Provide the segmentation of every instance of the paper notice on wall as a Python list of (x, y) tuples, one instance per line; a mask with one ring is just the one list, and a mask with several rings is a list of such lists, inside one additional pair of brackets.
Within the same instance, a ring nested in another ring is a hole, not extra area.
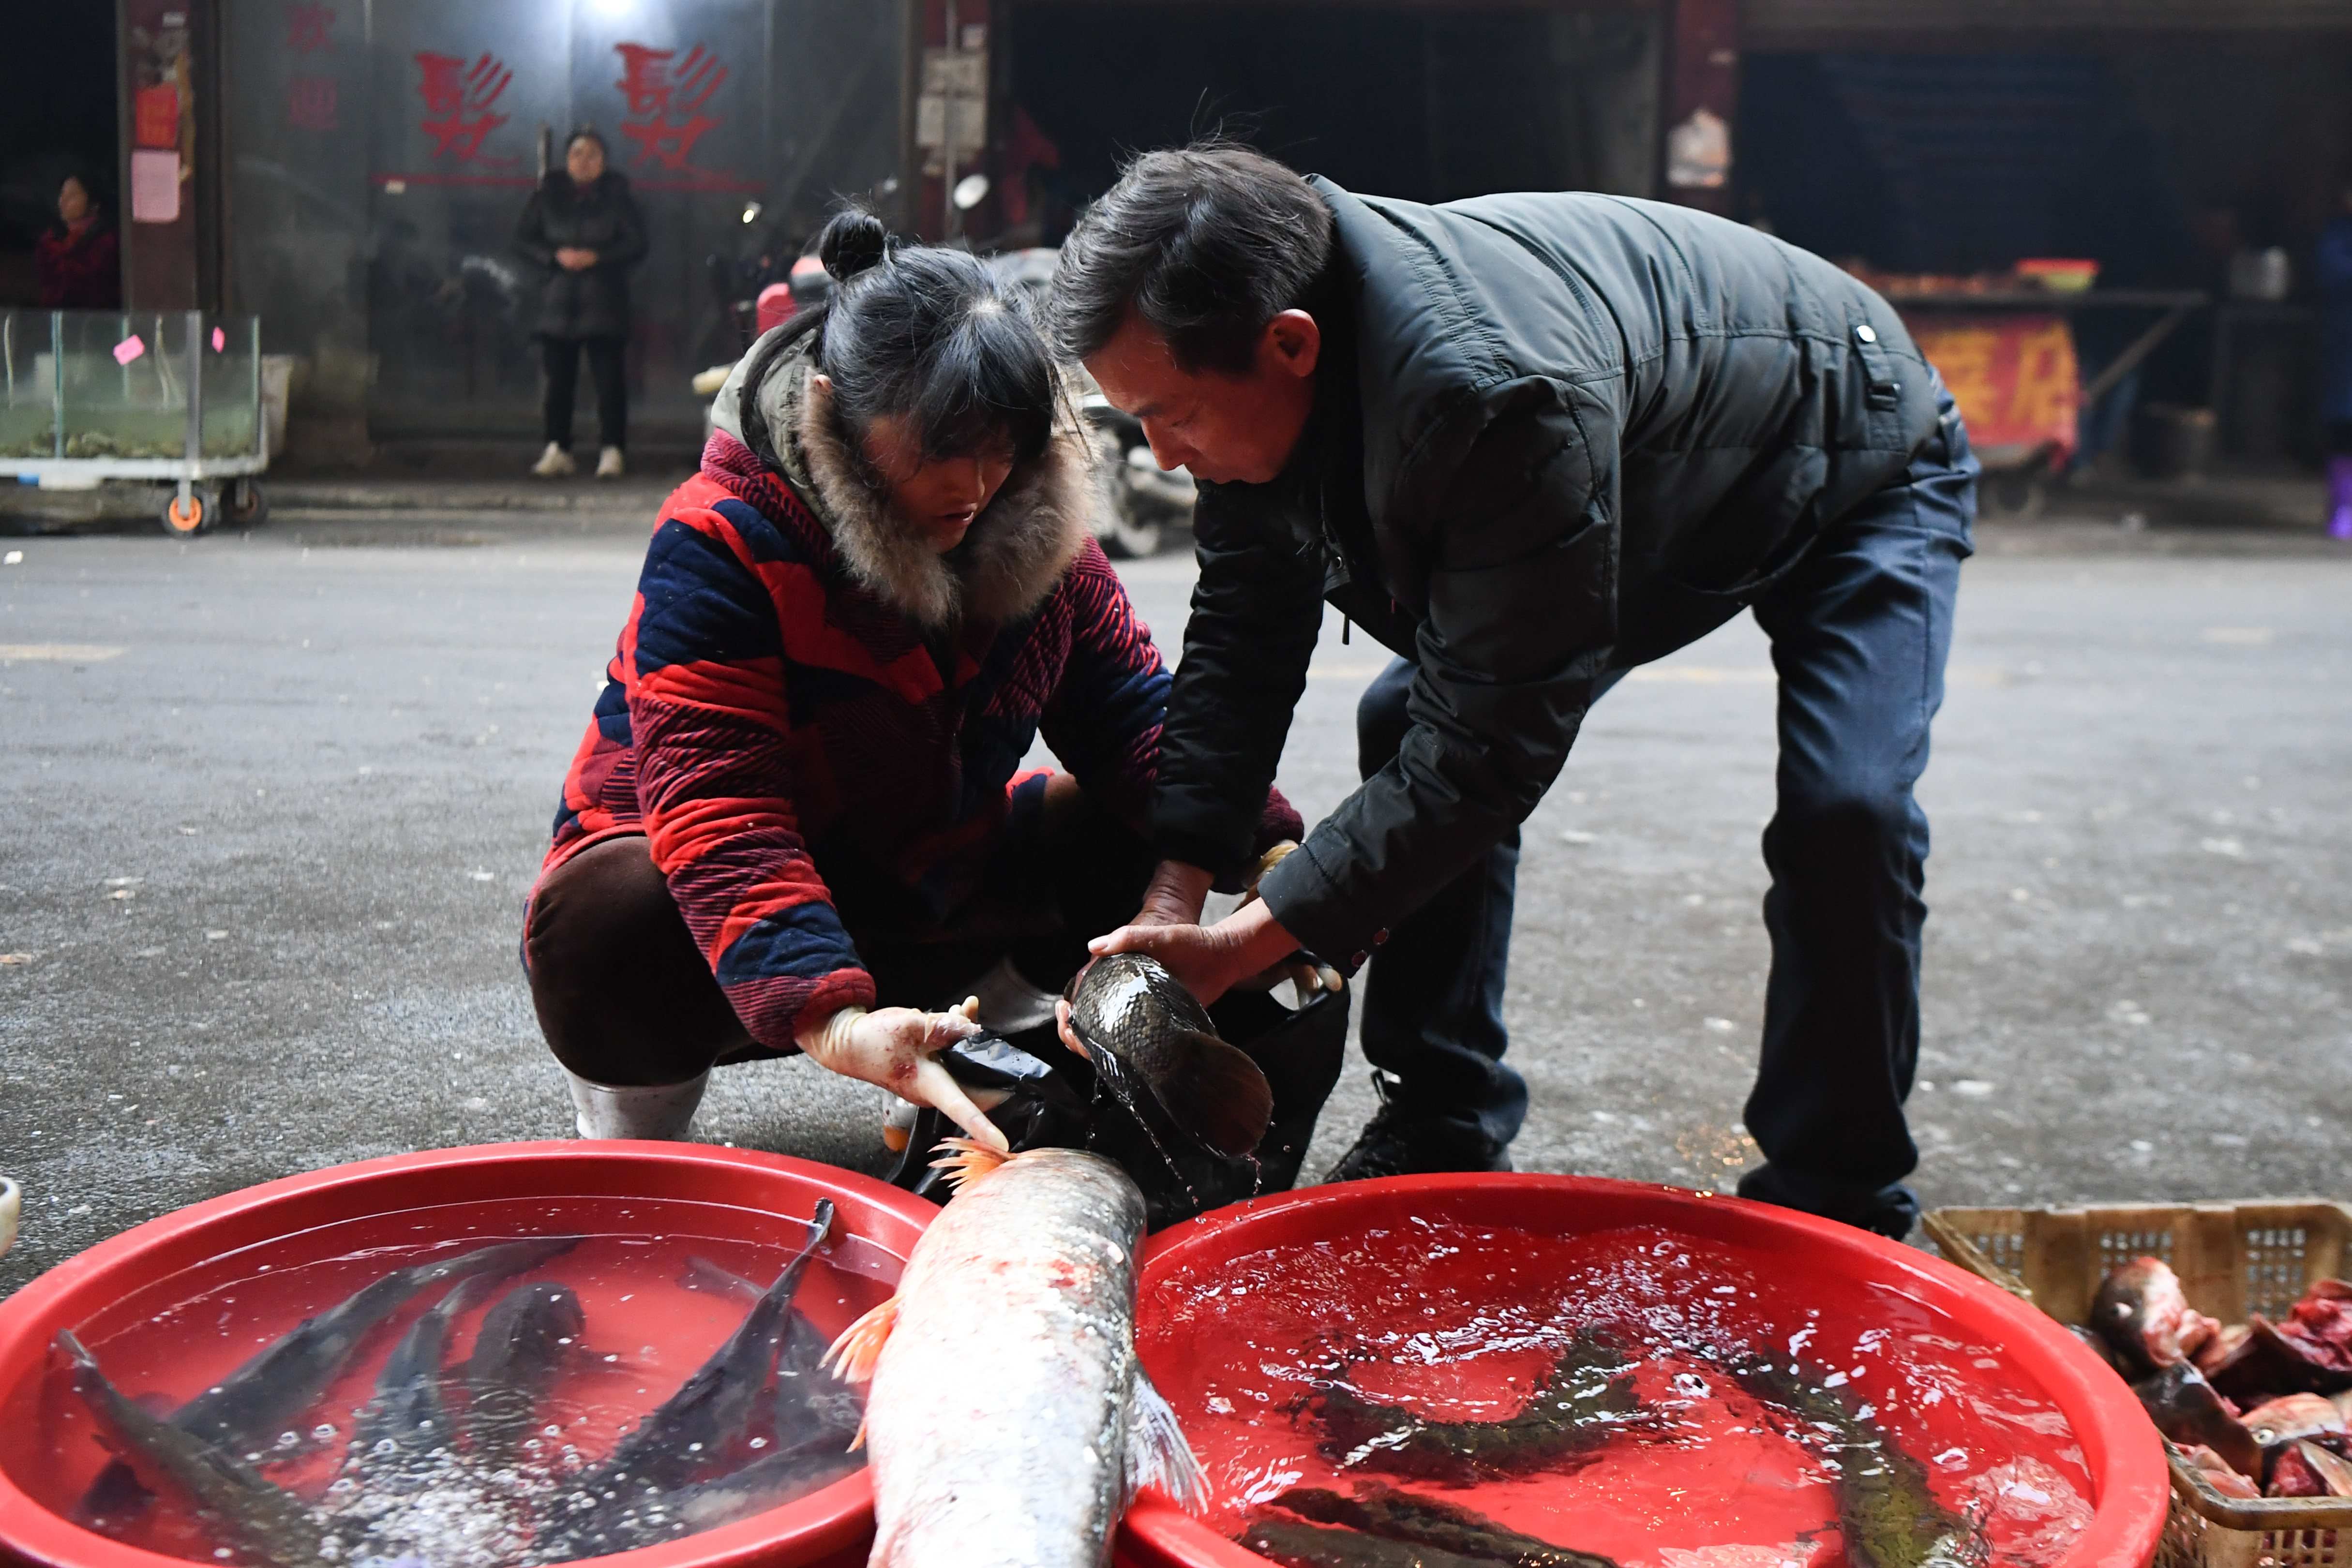
[(133, 150), (131, 158), (131, 206), (133, 222), (167, 225), (177, 222), (180, 214), (181, 164), (177, 150)]
[(118, 364), (126, 366), (147, 351), (142, 340), (134, 333), (117, 343), (112, 350), (112, 355)]

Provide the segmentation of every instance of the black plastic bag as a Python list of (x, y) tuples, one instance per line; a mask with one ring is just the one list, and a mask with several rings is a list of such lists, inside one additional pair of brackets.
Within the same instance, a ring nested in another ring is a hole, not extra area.
[[(1009, 1096), (988, 1113), (1017, 1152), (1038, 1147), (1086, 1148), (1119, 1163), (1143, 1191), (1153, 1230), (1251, 1196), (1288, 1190), (1296, 1182), (1322, 1106), (1338, 1081), (1343, 1060), (1350, 992), (1320, 993), (1294, 1011), (1259, 992), (1232, 992), (1209, 1009), (1221, 1037), (1255, 1060), (1273, 1092), (1273, 1113), (1266, 1135), (1252, 1157), (1228, 1159), (1178, 1129), (1146, 1090), (1130, 1104), (1102, 1083), (1090, 1062), (1064, 1046), (1051, 1022), (1006, 1037), (981, 1035), (940, 1052), (939, 1060), (966, 1089), (1006, 1089)], [(942, 1172), (930, 1168), (938, 1143), (961, 1131), (940, 1112), (926, 1106), (918, 1113), (908, 1144), (887, 1179), (899, 1187), (942, 1204), (952, 1195)]]

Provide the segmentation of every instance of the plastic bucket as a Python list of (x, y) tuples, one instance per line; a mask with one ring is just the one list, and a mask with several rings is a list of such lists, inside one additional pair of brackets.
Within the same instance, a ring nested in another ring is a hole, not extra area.
[[(42, 1275), (0, 1305), (0, 1560), (50, 1568), (190, 1568), (187, 1559), (135, 1547), (76, 1525), (43, 1500), (89, 1478), (60, 1476), (42, 1400), (56, 1394), (51, 1343), (58, 1329), (70, 1329), (95, 1345), (153, 1310), (157, 1288), (202, 1290), (207, 1278), (236, 1278), (236, 1254), (328, 1227), (529, 1200), (685, 1205), (713, 1230), (762, 1245), (796, 1246), (815, 1199), (830, 1198), (838, 1211), (829, 1256), (838, 1267), (890, 1283), (936, 1208), (854, 1172), (782, 1156), (691, 1144), (563, 1141), (457, 1148), (360, 1162), (265, 1184), (163, 1216), (108, 1240)], [(761, 1568), (863, 1563), (872, 1536), (872, 1490), (864, 1469), (795, 1502), (698, 1535), (598, 1560), (641, 1568)], [(94, 1473), (103, 1457), (91, 1452), (73, 1461)]]
[[(1405, 1224), (1410, 1216), (1568, 1237), (1628, 1227), (1652, 1227), (1763, 1252), (1781, 1276), (1823, 1292), (1857, 1291), (1865, 1286), (1895, 1291), (2003, 1349), (2011, 1376), (2030, 1385), (2063, 1412), (2078, 1440), (2091, 1480), (2092, 1521), (2054, 1568), (2145, 1568), (2153, 1556), (2166, 1518), (2168, 1486), (2161, 1446), (2134, 1394), (2096, 1357), (2043, 1313), (1940, 1260), (1854, 1228), (1770, 1206), (1680, 1189), (1605, 1179), (1528, 1175), (1448, 1175), (1391, 1178), (1316, 1187), (1220, 1209), (1156, 1235), (1144, 1249), (1138, 1345), (1142, 1361), (1164, 1386), (1172, 1385), (1187, 1354), (1183, 1330), (1160, 1310), (1160, 1286), (1253, 1255)], [(1128, 1512), (1120, 1532), (1116, 1560), (1130, 1568), (1262, 1568), (1265, 1561), (1162, 1500), (1148, 1496)]]

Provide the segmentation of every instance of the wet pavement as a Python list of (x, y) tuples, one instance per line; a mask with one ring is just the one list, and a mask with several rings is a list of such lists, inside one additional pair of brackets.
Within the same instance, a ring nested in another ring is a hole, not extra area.
[[(178, 543), (148, 532), (1, 539), (0, 666), (0, 1166), (26, 1184), (24, 1238), (0, 1266), (0, 1292), (112, 1232), (179, 1205), (299, 1169), (420, 1147), (562, 1134), (569, 1116), (520, 979), (514, 941), (561, 781), (630, 596), (646, 524), (617, 510), (366, 509), (314, 497), (255, 533)], [(1966, 573), (1949, 697), (1922, 794), (1933, 820), (1917, 1186), (1930, 1205), (2344, 1193), (2352, 1093), (2352, 559), (2300, 533), (2130, 534), (2089, 521), (1997, 529)], [(1758, 834), (1771, 800), (1773, 688), (1762, 639), (1745, 620), (1623, 684), (1598, 707), (1566, 773), (1528, 825), (1508, 1019), (1534, 1094), (1521, 1167), (1725, 1185), (1753, 1155), (1738, 1125), (1760, 1016), (1765, 960)], [(722, 1071), (702, 1124), (710, 1138), (876, 1168), (880, 1092), (791, 1061)], [(1328, 637), (1320, 651), (1281, 781), (1312, 817), (1352, 785), (1352, 705), (1378, 656)], [(1164, 646), (1180, 636), (1191, 562), (1168, 556), (1124, 570)], [(1308, 1170), (1337, 1157), (1371, 1103), (1358, 1062), (1328, 1113)]]

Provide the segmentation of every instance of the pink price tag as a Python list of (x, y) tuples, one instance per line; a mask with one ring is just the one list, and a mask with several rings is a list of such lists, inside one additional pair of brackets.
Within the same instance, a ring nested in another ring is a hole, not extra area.
[(146, 351), (144, 343), (139, 336), (132, 334), (121, 341), (112, 349), (112, 355), (119, 364), (125, 366)]
[(216, 326), (213, 330), (211, 336), (211, 345), (215, 352), (224, 351), (226, 341), (225, 329)]

